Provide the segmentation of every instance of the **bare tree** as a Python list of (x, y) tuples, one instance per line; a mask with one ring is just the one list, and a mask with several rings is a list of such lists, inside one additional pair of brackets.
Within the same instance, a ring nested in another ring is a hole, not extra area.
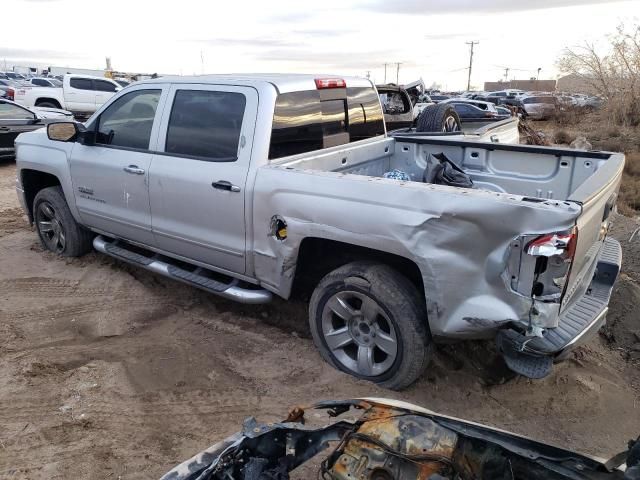
[(603, 51), (599, 51), (595, 44), (586, 42), (578, 46), (565, 49), (557, 64), (561, 72), (574, 75), (598, 92), (607, 102), (607, 111), (614, 122), (619, 124), (634, 125), (640, 124), (640, 25), (635, 25), (630, 28), (620, 25), (617, 29), (616, 33), (608, 37), (608, 44)]

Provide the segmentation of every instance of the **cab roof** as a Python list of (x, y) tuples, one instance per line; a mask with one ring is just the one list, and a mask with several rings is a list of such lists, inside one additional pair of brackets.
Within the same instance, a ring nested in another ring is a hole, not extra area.
[(208, 84), (242, 85), (257, 87), (274, 86), (279, 93), (283, 93), (306, 90), (316, 90), (315, 79), (333, 79), (337, 78), (345, 80), (347, 87), (369, 87), (373, 88), (373, 83), (368, 79), (360, 77), (323, 74), (282, 74), (278, 73), (268, 74), (218, 74), (187, 76), (164, 76), (153, 79), (143, 80), (135, 84), (161, 83)]

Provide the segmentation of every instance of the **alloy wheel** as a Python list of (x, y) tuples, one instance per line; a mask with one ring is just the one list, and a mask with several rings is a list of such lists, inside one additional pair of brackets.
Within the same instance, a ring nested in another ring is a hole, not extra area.
[(53, 252), (60, 254), (64, 251), (66, 244), (66, 235), (60, 219), (58, 213), (51, 203), (47, 201), (43, 201), (38, 206), (36, 214), (36, 221), (38, 230), (43, 241), (48, 249)]
[(322, 333), (326, 343), (336, 360), (349, 370), (363, 376), (370, 377), (382, 375), (392, 367), (398, 355), (398, 339), (393, 324), (384, 310), (374, 299), (365, 294), (349, 290), (345, 290), (332, 295), (325, 304), (322, 314)]

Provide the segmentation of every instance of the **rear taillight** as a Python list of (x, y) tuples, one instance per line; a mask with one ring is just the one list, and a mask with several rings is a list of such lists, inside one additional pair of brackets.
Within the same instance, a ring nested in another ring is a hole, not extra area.
[(344, 79), (338, 78), (315, 78), (316, 89), (321, 89), (345, 88), (346, 88), (346, 83)]
[(15, 90), (12, 88), (8, 88), (7, 91), (6, 95), (7, 99), (14, 101), (15, 99)]
[(526, 246), (525, 252), (536, 259), (534, 268), (535, 278), (531, 293), (537, 297), (545, 297), (549, 300), (559, 301), (563, 298), (567, 288), (567, 281), (570, 275), (577, 244), (578, 234), (578, 228), (574, 227), (568, 231), (542, 235), (530, 241)]
[(577, 241), (577, 231), (574, 227), (569, 233), (556, 233), (543, 235), (533, 240), (527, 245), (526, 250), (529, 255), (549, 257), (558, 256), (565, 258), (571, 259), (575, 253), (575, 248)]

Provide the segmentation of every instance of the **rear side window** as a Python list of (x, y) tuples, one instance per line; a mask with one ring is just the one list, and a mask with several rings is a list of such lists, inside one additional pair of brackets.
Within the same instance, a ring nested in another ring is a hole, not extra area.
[(201, 160), (216, 161), (237, 161), (238, 148), (246, 101), (244, 94), (233, 92), (186, 90), (180, 90), (176, 92), (169, 121), (166, 141), (165, 152), (177, 155)]
[(339, 95), (337, 91), (328, 99), (321, 98), (320, 90), (301, 91), (281, 94), (276, 99), (269, 155), (270, 160), (318, 150), (332, 146), (344, 144), (384, 134), (384, 122), (379, 99), (374, 88), (346, 88), (346, 98), (334, 98)]
[(50, 85), (48, 81), (41, 79), (36, 78), (32, 79), (32, 84), (39, 86), (49, 87)]
[(116, 86), (112, 83), (107, 81), (101, 80), (94, 80), (94, 89), (98, 91), (109, 92), (115, 92), (116, 90)]
[(93, 90), (92, 80), (90, 79), (78, 78), (71, 78), (70, 81), (70, 86), (73, 88), (84, 90)]

